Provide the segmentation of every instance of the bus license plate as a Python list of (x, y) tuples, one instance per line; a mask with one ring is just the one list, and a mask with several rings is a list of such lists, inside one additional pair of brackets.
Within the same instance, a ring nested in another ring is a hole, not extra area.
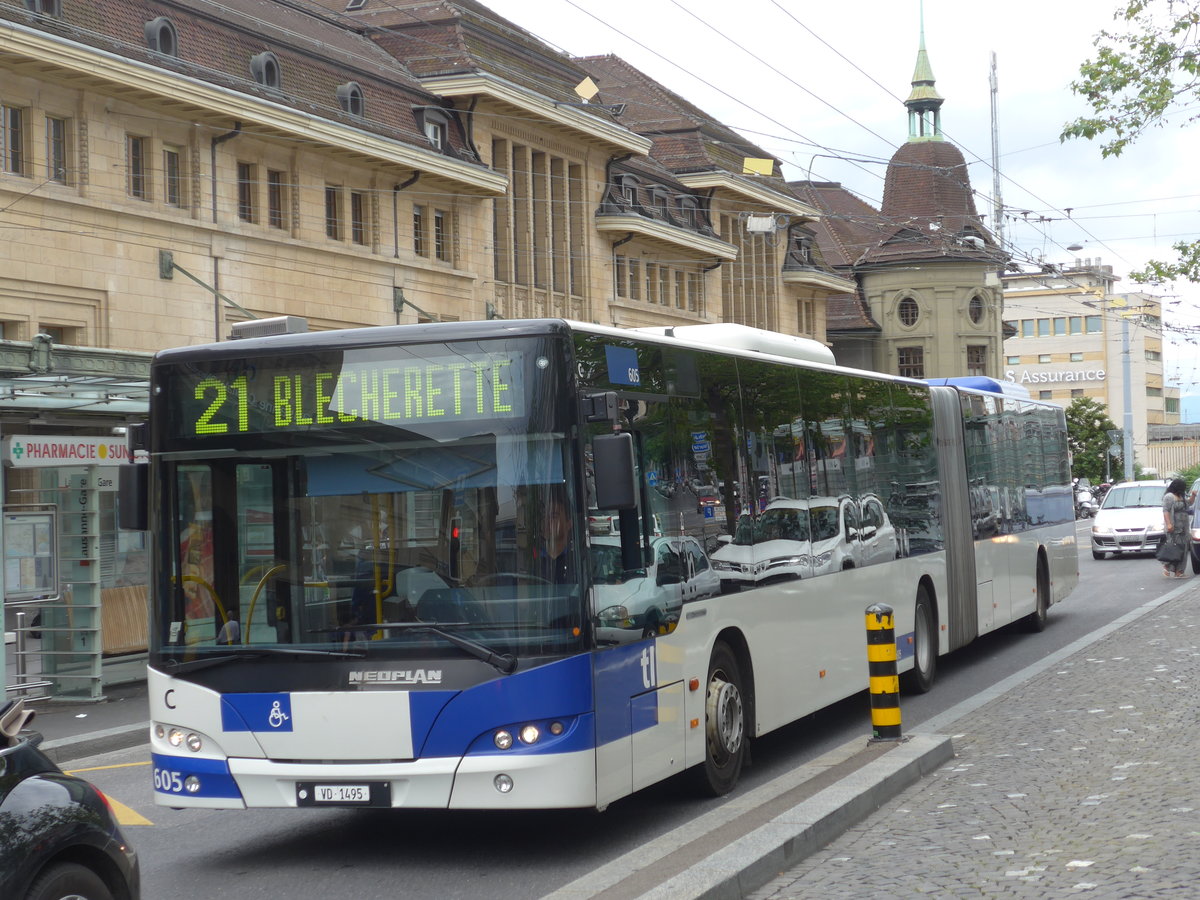
[(354, 784), (325, 784), (306, 782), (300, 782), (296, 784), (297, 792), (297, 805), (302, 806), (368, 806), (387, 807), (391, 805), (389, 782), (378, 782)]

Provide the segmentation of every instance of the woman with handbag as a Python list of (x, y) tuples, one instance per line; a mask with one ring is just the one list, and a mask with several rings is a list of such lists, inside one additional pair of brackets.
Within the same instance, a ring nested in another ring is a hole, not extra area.
[(1155, 556), (1164, 564), (1164, 576), (1180, 578), (1185, 577), (1185, 563), (1190, 553), (1189, 542), (1189, 531), (1190, 519), (1187, 501), (1184, 496), (1186, 484), (1182, 479), (1176, 478), (1169, 485), (1163, 499), (1165, 534)]

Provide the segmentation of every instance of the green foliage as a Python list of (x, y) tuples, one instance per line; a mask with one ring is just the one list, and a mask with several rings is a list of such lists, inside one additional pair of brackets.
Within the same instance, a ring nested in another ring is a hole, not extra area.
[[(1080, 78), (1071, 84), (1072, 90), (1091, 105), (1091, 113), (1066, 124), (1059, 139), (1082, 138), (1093, 140), (1102, 136), (1107, 142), (1101, 145), (1102, 157), (1118, 156), (1149, 130), (1175, 123), (1185, 126), (1200, 117), (1196, 104), (1200, 97), (1200, 0), (1131, 0), (1118, 9), (1113, 18), (1125, 26), (1121, 31), (1104, 30), (1096, 38), (1097, 55), (1080, 66)], [(1173, 245), (1180, 258), (1175, 261), (1151, 261), (1144, 270), (1130, 274), (1133, 281), (1142, 283), (1181, 279), (1200, 282), (1200, 241)]]
[[(1092, 398), (1082, 397), (1072, 401), (1065, 411), (1068, 435), (1068, 444), (1072, 454), (1072, 477), (1087, 478), (1094, 484), (1102, 482), (1105, 476), (1105, 460), (1110, 443), (1107, 432), (1116, 429), (1104, 405)], [(1122, 457), (1113, 457), (1109, 469), (1116, 480), (1123, 469)]]

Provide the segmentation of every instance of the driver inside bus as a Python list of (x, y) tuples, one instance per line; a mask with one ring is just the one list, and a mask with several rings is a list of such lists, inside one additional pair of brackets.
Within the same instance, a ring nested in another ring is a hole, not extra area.
[(550, 584), (569, 584), (575, 581), (574, 551), (572, 538), (573, 526), (566, 494), (561, 486), (553, 486), (546, 490), (527, 494), (524, 490), (516, 493), (518, 534), (525, 530), (526, 535), (533, 535), (533, 541), (525, 546), (528, 575)]

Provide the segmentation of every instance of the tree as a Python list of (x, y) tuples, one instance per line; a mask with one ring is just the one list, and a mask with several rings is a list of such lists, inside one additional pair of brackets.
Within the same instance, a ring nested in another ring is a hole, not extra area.
[[(1200, 0), (1130, 0), (1116, 11), (1114, 18), (1128, 27), (1120, 31), (1103, 30), (1097, 38), (1097, 55), (1080, 66), (1080, 79), (1071, 83), (1071, 89), (1090, 104), (1093, 113), (1066, 124), (1060, 139), (1106, 137), (1107, 141), (1101, 147), (1102, 157), (1118, 156), (1148, 130), (1169, 124), (1176, 117), (1183, 126), (1200, 118), (1195, 104), (1200, 100)], [(1146, 282), (1182, 279), (1200, 282), (1200, 241), (1173, 244), (1180, 257), (1174, 262), (1150, 261), (1142, 271), (1130, 273), (1133, 281)]]
[[(1072, 454), (1072, 476), (1079, 478), (1087, 478), (1093, 485), (1103, 481), (1106, 473), (1105, 460), (1111, 442), (1107, 432), (1116, 429), (1104, 405), (1092, 398), (1082, 397), (1073, 400), (1065, 411), (1068, 435), (1068, 444)], [(1123, 463), (1120, 457), (1114, 457), (1109, 470), (1118, 472), (1122, 471)]]

